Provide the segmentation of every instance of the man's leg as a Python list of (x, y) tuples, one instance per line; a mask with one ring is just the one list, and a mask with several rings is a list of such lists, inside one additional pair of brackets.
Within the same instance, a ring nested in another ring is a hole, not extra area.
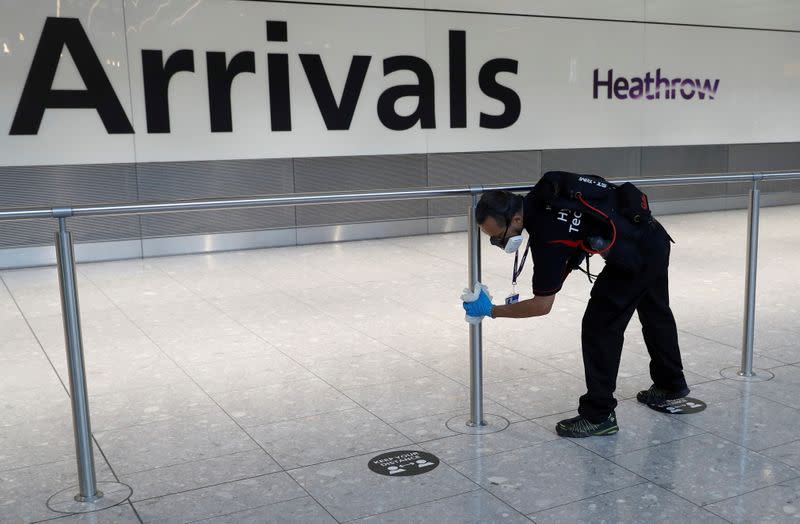
[(641, 295), (641, 285), (636, 277), (628, 275), (613, 267), (606, 266), (595, 283), (582, 321), (582, 347), (587, 393), (579, 398), (579, 414), (591, 422), (596, 423), (606, 418), (617, 407), (613, 394), (615, 389), (625, 331)]
[(667, 268), (665, 268), (662, 275), (651, 284), (637, 306), (638, 315), (642, 325), (642, 331), (650, 358), (650, 373), (655, 387), (669, 392), (683, 392), (688, 393), (681, 360), (676, 324), (669, 303)]

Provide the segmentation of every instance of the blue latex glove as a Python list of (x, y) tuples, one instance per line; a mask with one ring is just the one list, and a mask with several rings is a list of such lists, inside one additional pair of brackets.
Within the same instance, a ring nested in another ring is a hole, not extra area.
[(472, 302), (464, 302), (463, 307), (467, 314), (472, 317), (491, 316), (493, 305), (485, 290), (481, 290), (478, 299)]

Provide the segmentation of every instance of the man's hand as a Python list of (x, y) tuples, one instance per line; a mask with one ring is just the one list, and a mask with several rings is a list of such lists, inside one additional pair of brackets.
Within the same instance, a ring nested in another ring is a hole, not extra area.
[(493, 305), (485, 290), (481, 289), (480, 293), (477, 299), (471, 302), (464, 302), (463, 307), (469, 317), (475, 317), (492, 316)]

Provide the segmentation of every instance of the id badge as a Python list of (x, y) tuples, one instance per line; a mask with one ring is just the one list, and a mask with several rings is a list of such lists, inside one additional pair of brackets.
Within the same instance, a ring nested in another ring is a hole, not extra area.
[(506, 297), (505, 302), (506, 305), (510, 305), (518, 302), (519, 300), (519, 294), (517, 293), (513, 293)]

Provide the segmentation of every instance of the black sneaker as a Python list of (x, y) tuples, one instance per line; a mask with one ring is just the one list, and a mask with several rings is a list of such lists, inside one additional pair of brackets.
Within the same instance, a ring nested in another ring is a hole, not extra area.
[(674, 400), (686, 397), (691, 390), (687, 387), (677, 391), (670, 391), (658, 388), (653, 384), (649, 389), (638, 392), (636, 397), (639, 402), (650, 405), (653, 404), (659, 404), (667, 400)]
[(619, 430), (616, 417), (613, 411), (605, 420), (599, 423), (593, 423), (580, 416), (560, 421), (556, 426), (556, 431), (559, 436), (565, 437), (582, 438), (592, 436), (605, 436), (617, 433)]

